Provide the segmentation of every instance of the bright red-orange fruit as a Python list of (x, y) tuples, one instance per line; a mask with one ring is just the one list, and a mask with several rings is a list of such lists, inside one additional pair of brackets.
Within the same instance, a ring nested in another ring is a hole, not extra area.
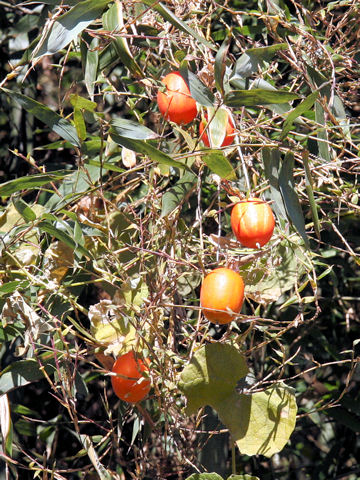
[(144, 376), (143, 373), (149, 370), (147, 363), (139, 357), (132, 351), (129, 352), (119, 357), (115, 362), (112, 368), (112, 372), (118, 374), (118, 376), (111, 376), (112, 387), (116, 395), (123, 400), (130, 403), (137, 403), (147, 396), (151, 387), (151, 382), (149, 378)]
[(158, 91), (157, 100), (159, 110), (166, 120), (171, 121), (177, 124), (186, 124), (194, 120), (194, 119), (197, 114), (197, 109), (196, 102), (192, 97), (189, 89), (180, 72), (176, 71), (165, 76), (162, 80), (166, 87), (166, 92)]
[[(233, 143), (234, 137), (234, 131), (235, 133), (234, 125), (230, 116), (228, 114), (228, 119), (226, 127), (226, 131), (224, 139), (221, 145), (221, 147), (225, 147)], [(207, 131), (204, 131), (206, 126), (206, 124), (204, 120), (203, 119), (200, 123), (199, 128), (199, 135), (204, 144), (208, 147), (210, 147), (210, 143)], [(207, 122), (207, 114), (204, 115), (206, 120)]]
[(236, 272), (231, 269), (222, 267), (214, 270), (205, 277), (202, 284), (200, 294), (200, 302), (203, 313), (208, 320), (214, 323), (226, 324), (231, 322), (241, 310), (244, 298), (244, 283), (242, 277)]
[(269, 205), (265, 202), (258, 198), (249, 198), (248, 200), (237, 203), (233, 208), (231, 214), (231, 225), (233, 232), (236, 237), (244, 246), (252, 248), (259, 248), (266, 244), (272, 236), (275, 224), (275, 219), (272, 211)]

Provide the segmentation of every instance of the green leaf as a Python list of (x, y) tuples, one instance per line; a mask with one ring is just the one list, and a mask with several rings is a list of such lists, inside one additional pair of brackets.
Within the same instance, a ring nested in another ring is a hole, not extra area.
[(280, 153), (279, 149), (275, 148), (270, 148), (266, 147), (262, 149), (262, 159), (264, 164), (265, 176), (268, 180), (270, 185), (270, 198), (273, 202), (271, 205), (277, 216), (284, 219), (287, 219), (287, 216), (285, 207), (280, 190), (279, 183), (280, 157)]
[(242, 475), (238, 475), (232, 474), (233, 475), (229, 476), (227, 480), (260, 480), (259, 477), (257, 477), (250, 475), (246, 474)]
[(185, 480), (223, 480), (223, 478), (219, 475), (216, 473), (199, 473), (201, 474), (196, 473), (186, 478), (188, 479)]
[(82, 112), (77, 106), (74, 110), (74, 122), (76, 130), (78, 136), (81, 141), (85, 140), (87, 135), (86, 131), (86, 127), (84, 119)]
[(111, 134), (112, 138), (115, 142), (124, 147), (147, 156), (153, 161), (158, 163), (176, 167), (184, 169), (189, 169), (186, 165), (174, 160), (168, 155), (164, 153), (145, 141), (131, 138), (124, 137), (114, 133)]
[(186, 395), (188, 401), (186, 410), (188, 414), (195, 414), (200, 407), (209, 405), (215, 408), (234, 392), (238, 381), (247, 375), (248, 369), (244, 356), (234, 346), (226, 344), (215, 343), (206, 345), (196, 351), (190, 362), (184, 369), (181, 374), (179, 385), (180, 390)]
[(23, 284), (24, 284), (26, 287), (27, 283), (22, 280), (14, 280), (16, 281), (11, 281), (4, 284), (0, 286), (0, 298), (7, 295), (12, 293), (16, 290), (17, 290), (20, 285)]
[[(135, 60), (128, 46), (126, 38), (118, 36), (112, 43), (118, 55), (118, 62), (120, 59), (123, 63), (135, 77), (143, 77), (144, 75), (143, 71)], [(124, 25), (122, 7), (122, 3), (117, 0), (103, 16), (103, 24), (105, 29), (114, 33), (122, 31), (124, 33), (123, 29)]]
[(46, 106), (25, 95), (4, 88), (0, 88), (4, 92), (17, 102), (23, 108), (29, 113), (33, 115), (61, 137), (69, 142), (76, 147), (80, 147), (80, 142), (75, 127), (67, 120), (56, 113)]
[(185, 172), (185, 173), (175, 185), (164, 193), (162, 197), (162, 209), (161, 216), (165, 216), (172, 212), (176, 208), (181, 204), (195, 186), (197, 181), (197, 177), (193, 173), (189, 172)]
[(99, 17), (110, 0), (85, 0), (78, 3), (66, 13), (57, 18), (49, 27), (45, 26), (44, 31), (37, 48), (33, 51), (33, 58), (38, 59), (45, 55), (51, 55), (59, 51), (65, 47), (71, 42), (76, 39), (79, 34), (92, 23), (95, 19)]
[(286, 209), (288, 217), (291, 221), (303, 239), (306, 246), (309, 248), (309, 243), (305, 228), (305, 223), (303, 214), (299, 200), (295, 189), (293, 173), (294, 163), (294, 156), (292, 152), (288, 152), (283, 161), (279, 175), (279, 185), (281, 193)]
[(242, 78), (246, 78), (257, 72), (263, 65), (265, 61), (269, 61), (277, 51), (282, 50), (286, 50), (289, 46), (285, 43), (281, 43), (266, 47), (252, 48), (246, 50), (240, 57), (237, 61), (235, 67), (233, 76), (238, 76)]
[(180, 30), (190, 35), (204, 45), (210, 49), (214, 50), (214, 45), (206, 40), (205, 38), (201, 36), (184, 22), (177, 18), (166, 6), (161, 3), (154, 2), (154, 0), (141, 0), (141, 2), (150, 7), (154, 10), (158, 12), (164, 19), (166, 21), (170, 22), (174, 26)]
[(328, 138), (328, 135), (326, 127), (325, 112), (321, 104), (316, 102), (315, 107), (315, 119), (317, 123), (324, 126), (324, 128), (318, 128), (316, 133), (318, 138), (317, 143), (318, 144), (319, 156), (328, 162), (332, 161), (331, 160), (331, 156)]
[(205, 154), (201, 157), (203, 162), (209, 167), (211, 171), (219, 176), (224, 179), (232, 180), (236, 180), (236, 174), (231, 164), (222, 151), (208, 149)]
[[(0, 374), (0, 395), (4, 394), (11, 390), (21, 387), (44, 378), (44, 374), (36, 360), (32, 359), (27, 359), (14, 362), (3, 370)], [(53, 373), (55, 364), (54, 360), (46, 360), (42, 359), (42, 363), (47, 374)]]
[(90, 252), (82, 246), (78, 244), (74, 241), (72, 237), (62, 230), (61, 230), (47, 221), (41, 221), (37, 226), (41, 232), (45, 232), (49, 234), (64, 243), (69, 247), (77, 254), (80, 256), (84, 256), (88, 258), (92, 258)]
[(250, 90), (232, 90), (227, 93), (224, 98), (224, 102), (226, 106), (237, 108), (244, 106), (260, 106), (270, 104), (282, 104), (300, 98), (295, 94), (287, 91), (279, 90), (274, 91), (263, 89), (252, 89)]
[(114, 133), (122, 137), (130, 139), (139, 140), (145, 140), (154, 139), (158, 138), (158, 134), (141, 124), (137, 122), (127, 119), (119, 118), (111, 121), (110, 134)]
[(99, 39), (95, 37), (95, 38), (88, 37), (83, 34), (82, 40), (80, 45), (81, 51), (82, 62), (84, 73), (84, 79), (85, 85), (92, 102), (94, 99), (94, 89), (98, 74), (99, 56), (98, 45), (99, 47)]
[(226, 61), (228, 56), (228, 52), (232, 38), (230, 32), (228, 32), (226, 37), (217, 53), (215, 58), (214, 71), (215, 84), (218, 91), (222, 94), (224, 93), (223, 81), (226, 68)]
[(295, 397), (291, 389), (283, 385), (278, 384), (270, 387), (263, 391), (251, 394), (241, 395), (234, 392), (216, 407), (220, 420), (228, 427), (233, 438), (241, 453), (248, 455), (262, 455), (270, 457), (283, 449), (295, 427), (296, 421), (297, 407)]
[(50, 174), (40, 174), (17, 178), (17, 179), (6, 182), (0, 185), (0, 196), (4, 197), (23, 190), (31, 190), (40, 188), (42, 186), (54, 181), (58, 181), (70, 175), (68, 174), (54, 172)]
[(295, 397), (288, 387), (278, 384), (260, 392), (250, 393), (237, 393), (235, 388), (239, 380), (243, 378), (249, 372), (244, 357), (234, 346), (216, 343), (205, 345), (196, 351), (190, 362), (183, 370), (180, 378), (179, 387), (186, 396), (188, 401), (187, 412), (192, 415), (202, 406), (210, 405), (217, 411), (220, 419), (228, 428), (241, 453), (248, 455), (262, 454), (269, 457), (278, 452), (285, 446), (295, 426), (297, 409)]
[(201, 105), (208, 107), (213, 107), (215, 100), (215, 98), (211, 91), (202, 83), (196, 75), (187, 69), (187, 61), (181, 66), (180, 71), (181, 75), (184, 79), (188, 86), (190, 90), (191, 96)]
[(97, 107), (97, 106), (96, 102), (91, 101), (86, 98), (81, 96), (77, 94), (71, 94), (69, 98), (70, 98), (70, 102), (74, 108), (82, 109), (90, 112), (94, 112)]
[(214, 107), (207, 107), (207, 118), (210, 122), (208, 124), (205, 117), (204, 121), (207, 125), (206, 131), (211, 147), (215, 149), (221, 147), (226, 135), (226, 129), (228, 124), (229, 118), (229, 114), (226, 109), (222, 108), (215, 109)]
[(18, 197), (14, 197), (12, 200), (13, 204), (16, 209), (20, 214), (27, 222), (31, 222), (35, 220), (36, 220), (37, 216), (36, 214), (22, 198)]
[(314, 225), (314, 229), (318, 239), (320, 240), (321, 236), (320, 235), (320, 224), (318, 214), (318, 208), (315, 201), (314, 194), (313, 186), (313, 182), (308, 156), (308, 152), (304, 152), (302, 156), (303, 160), (304, 167), (305, 173), (305, 184), (309, 200), (311, 210), (311, 214), (313, 219)]
[(283, 140), (287, 135), (291, 129), (293, 125), (294, 120), (310, 109), (312, 107), (319, 95), (320, 94), (316, 91), (312, 93), (305, 99), (295, 108), (289, 113), (284, 123), (282, 132), (280, 136), (280, 140)]

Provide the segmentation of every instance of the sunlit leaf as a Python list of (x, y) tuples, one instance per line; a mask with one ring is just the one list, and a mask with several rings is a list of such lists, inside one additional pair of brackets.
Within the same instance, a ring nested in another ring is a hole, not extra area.
[(293, 125), (294, 120), (310, 109), (312, 107), (319, 95), (319, 92), (313, 92), (290, 112), (289, 113), (284, 123), (282, 132), (281, 133), (280, 140), (283, 140), (287, 135), (291, 129)]
[(190, 90), (191, 96), (201, 105), (209, 107), (214, 106), (215, 98), (211, 91), (200, 81), (198, 77), (187, 68), (187, 62), (185, 62), (183, 66), (179, 69), (182, 76), (187, 84)]
[(262, 149), (262, 158), (264, 165), (265, 175), (269, 182), (270, 186), (270, 198), (272, 201), (271, 207), (279, 217), (283, 219), (287, 219), (286, 211), (284, 203), (281, 194), (279, 184), (280, 160), (280, 150), (276, 148), (271, 149), (271, 148), (266, 147)]
[(208, 166), (211, 171), (219, 176), (224, 179), (232, 180), (236, 179), (236, 174), (231, 164), (225, 155), (221, 151), (217, 150), (210, 150), (206, 150), (206, 154), (201, 156), (202, 161)]
[(298, 95), (288, 91), (280, 90), (273, 91), (262, 89), (253, 89), (249, 90), (234, 90), (230, 91), (225, 95), (224, 100), (225, 105), (236, 108), (244, 106), (260, 106), (270, 104), (278, 104), (285, 103), (297, 99)]
[(214, 74), (215, 84), (218, 91), (222, 93), (224, 92), (223, 84), (223, 80), (226, 68), (226, 62), (228, 54), (229, 46), (230, 48), (231, 36), (229, 32), (217, 53), (215, 59), (214, 70)]
[(38, 189), (42, 186), (48, 184), (53, 181), (61, 180), (69, 174), (64, 172), (54, 172), (50, 174), (38, 174), (20, 177), (16, 179), (3, 183), (0, 187), (0, 196), (9, 196), (14, 193), (24, 190), (33, 189)]
[(14, 389), (21, 387), (38, 380), (45, 378), (44, 375), (43, 370), (49, 374), (54, 372), (55, 361), (50, 359), (48, 360), (43, 359), (42, 366), (42, 369), (36, 359), (28, 359), (14, 362), (3, 370), (0, 372), (0, 394), (6, 393)]
[(110, 133), (115, 133), (120, 136), (130, 139), (139, 140), (143, 140), (154, 139), (158, 137), (158, 134), (154, 132), (154, 131), (143, 125), (134, 121), (122, 118), (118, 118), (111, 121), (111, 126)]
[(235, 66), (234, 73), (235, 76), (239, 76), (243, 78), (249, 77), (254, 73), (258, 72), (259, 68), (263, 66), (265, 61), (269, 61), (274, 55), (278, 51), (287, 49), (288, 45), (285, 43), (277, 44), (265, 47), (251, 48), (246, 50), (240, 57), (237, 61)]

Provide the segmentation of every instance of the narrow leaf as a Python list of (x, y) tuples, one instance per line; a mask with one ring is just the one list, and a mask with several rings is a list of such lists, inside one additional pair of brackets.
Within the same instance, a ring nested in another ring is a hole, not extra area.
[[(44, 378), (44, 374), (39, 365), (38, 362), (32, 359), (27, 359), (14, 362), (3, 370), (0, 375), (0, 395), (6, 393), (11, 390), (24, 386), (30, 383)], [(43, 363), (45, 370), (49, 375), (54, 371), (54, 361), (49, 360), (49, 361)]]
[(320, 103), (315, 103), (315, 119), (318, 124), (323, 125), (323, 128), (320, 126), (317, 130), (317, 138), (318, 136), (317, 145), (318, 143), (319, 156), (328, 162), (332, 161), (331, 160), (331, 155), (328, 140), (328, 136), (327, 131), (325, 127), (326, 126), (325, 113), (323, 108)]
[(280, 140), (284, 139), (292, 128), (294, 120), (307, 111), (310, 110), (313, 105), (320, 94), (317, 91), (312, 93), (305, 99), (295, 108), (289, 113), (284, 123), (282, 132), (280, 136)]
[(286, 209), (288, 217), (291, 221), (303, 239), (306, 246), (309, 248), (309, 243), (305, 228), (305, 223), (303, 213), (301, 207), (295, 188), (293, 175), (294, 159), (294, 155), (290, 152), (284, 158), (279, 175), (279, 185), (281, 193)]
[(25, 95), (4, 88), (0, 88), (4, 92), (12, 98), (16, 100), (18, 104), (29, 113), (33, 115), (61, 137), (69, 142), (76, 147), (80, 147), (80, 142), (75, 127), (67, 120), (56, 113), (46, 106)]
[(236, 180), (236, 174), (231, 164), (224, 154), (220, 151), (216, 150), (206, 150), (206, 154), (201, 157), (203, 162), (209, 167), (211, 171), (219, 176), (223, 179), (232, 180)]
[(229, 46), (230, 46), (231, 38), (230, 32), (229, 31), (226, 37), (216, 55), (215, 59), (214, 72), (215, 84), (218, 91), (222, 94), (224, 93), (223, 81), (226, 68), (226, 62), (228, 54)]
[(82, 109), (90, 112), (94, 112), (97, 106), (96, 102), (91, 101), (86, 98), (81, 96), (77, 94), (71, 94), (70, 97), (70, 102), (74, 108)]
[(197, 178), (194, 174), (190, 172), (186, 172), (183, 176), (173, 187), (166, 191), (162, 197), (162, 209), (161, 216), (165, 216), (172, 212), (176, 208), (181, 204), (195, 186)]
[(304, 152), (302, 156), (304, 165), (305, 173), (306, 188), (309, 199), (312, 217), (313, 218), (314, 228), (317, 237), (320, 241), (320, 224), (318, 214), (318, 209), (314, 197), (313, 182), (308, 156), (308, 152)]
[(37, 216), (36, 214), (23, 199), (19, 197), (15, 198), (12, 199), (15, 208), (26, 221), (29, 222), (36, 220)]
[(82, 63), (84, 72), (84, 79), (85, 85), (92, 102), (94, 99), (94, 94), (95, 84), (97, 79), (99, 59), (99, 50), (98, 52), (99, 39), (95, 38), (91, 39), (90, 37), (83, 34), (81, 44), (80, 42)]
[(86, 257), (91, 257), (90, 252), (86, 249), (80, 245), (75, 242), (72, 237), (62, 230), (59, 229), (47, 221), (41, 221), (37, 226), (41, 232), (45, 232), (49, 234), (64, 243), (80, 256), (84, 255)]
[(12, 194), (23, 190), (32, 189), (37, 189), (44, 185), (49, 183), (53, 181), (57, 181), (65, 178), (68, 174), (58, 174), (55, 172), (51, 174), (41, 174), (23, 177), (18, 178), (4, 183), (0, 186), (0, 196), (8, 196)]
[(211, 91), (201, 82), (195, 74), (190, 71), (183, 65), (180, 69), (181, 74), (188, 86), (190, 90), (191, 96), (201, 105), (208, 107), (213, 107), (215, 100), (215, 98)]
[(260, 106), (270, 104), (280, 104), (289, 102), (298, 98), (298, 95), (287, 91), (278, 91), (280, 90), (273, 91), (262, 89), (253, 89), (251, 90), (233, 90), (227, 93), (224, 98), (224, 102), (227, 106), (237, 108), (244, 106)]
[(189, 169), (186, 165), (174, 160), (168, 155), (164, 153), (145, 141), (126, 137), (118, 135), (119, 134), (112, 133), (112, 138), (115, 142), (124, 147), (147, 156), (153, 161), (158, 163), (176, 167), (184, 169)]
[(201, 36), (184, 22), (177, 18), (166, 6), (161, 3), (154, 2), (154, 0), (141, 0), (141, 2), (150, 7), (154, 10), (158, 12), (164, 19), (183, 32), (187, 33), (207, 47), (214, 50), (214, 45), (206, 40), (205, 38)]
[(254, 73), (258, 72), (259, 68), (262, 67), (265, 61), (269, 61), (277, 51), (287, 49), (288, 47), (286, 43), (281, 43), (266, 47), (252, 48), (245, 51), (240, 57), (237, 61), (235, 67), (234, 71), (234, 75), (237, 75), (243, 78), (249, 77)]
[(38, 59), (45, 55), (51, 55), (59, 51), (68, 45), (72, 41), (97, 18), (100, 16), (103, 10), (110, 0), (85, 0), (78, 3), (70, 10), (56, 19), (44, 32), (44, 34), (39, 43), (39, 46), (33, 52), (34, 59)]
[(130, 139), (139, 140), (143, 140), (156, 139), (158, 136), (158, 134), (146, 127), (134, 121), (121, 118), (117, 118), (119, 119), (112, 120), (111, 123), (110, 133), (114, 133), (120, 136)]
[(83, 115), (81, 110), (77, 107), (75, 107), (74, 112), (74, 122), (78, 136), (81, 141), (85, 140), (87, 134), (86, 133), (86, 127)]
[(262, 151), (262, 157), (265, 171), (265, 175), (269, 182), (270, 186), (270, 197), (273, 202), (271, 205), (275, 212), (280, 218), (287, 219), (286, 211), (282, 196), (280, 191), (279, 182), (280, 158), (280, 151), (276, 148), (272, 149), (265, 147)]

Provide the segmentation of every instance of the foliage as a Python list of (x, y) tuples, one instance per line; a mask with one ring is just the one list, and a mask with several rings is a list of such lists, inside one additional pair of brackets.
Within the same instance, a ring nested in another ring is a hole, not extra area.
[[(18, 3), (4, 0), (0, 5), (0, 136), (1, 203), (0, 210), (0, 413), (3, 467), (6, 478), (203, 479), (357, 478), (360, 443), (359, 380), (359, 148), (358, 103), (359, 49), (358, 22), (360, 6), (357, 1), (229, 0), (221, 4), (212, 0), (197, 0), (165, 2), (120, 0), (46, 1)], [(246, 300), (236, 320), (225, 326), (208, 323), (199, 306), (200, 285), (205, 273), (224, 265), (242, 273)], [(268, 200), (277, 218), (272, 240), (260, 250), (245, 248), (231, 234), (230, 211), (232, 204), (251, 195)], [(114, 358), (134, 348), (149, 358), (152, 389), (147, 399), (133, 406), (119, 400), (111, 389), (110, 371)], [(161, 78), (171, 71), (180, 71), (198, 105), (198, 118), (185, 127), (166, 122), (159, 113), (155, 97), (162, 88)], [(206, 148), (199, 137), (199, 121), (207, 116), (213, 148)], [(229, 114), (236, 133), (232, 145), (222, 148)], [(217, 445), (210, 456), (217, 459), (216, 472), (201, 455), (215, 438)], [(206, 421), (213, 415), (217, 426), (207, 430)]]

